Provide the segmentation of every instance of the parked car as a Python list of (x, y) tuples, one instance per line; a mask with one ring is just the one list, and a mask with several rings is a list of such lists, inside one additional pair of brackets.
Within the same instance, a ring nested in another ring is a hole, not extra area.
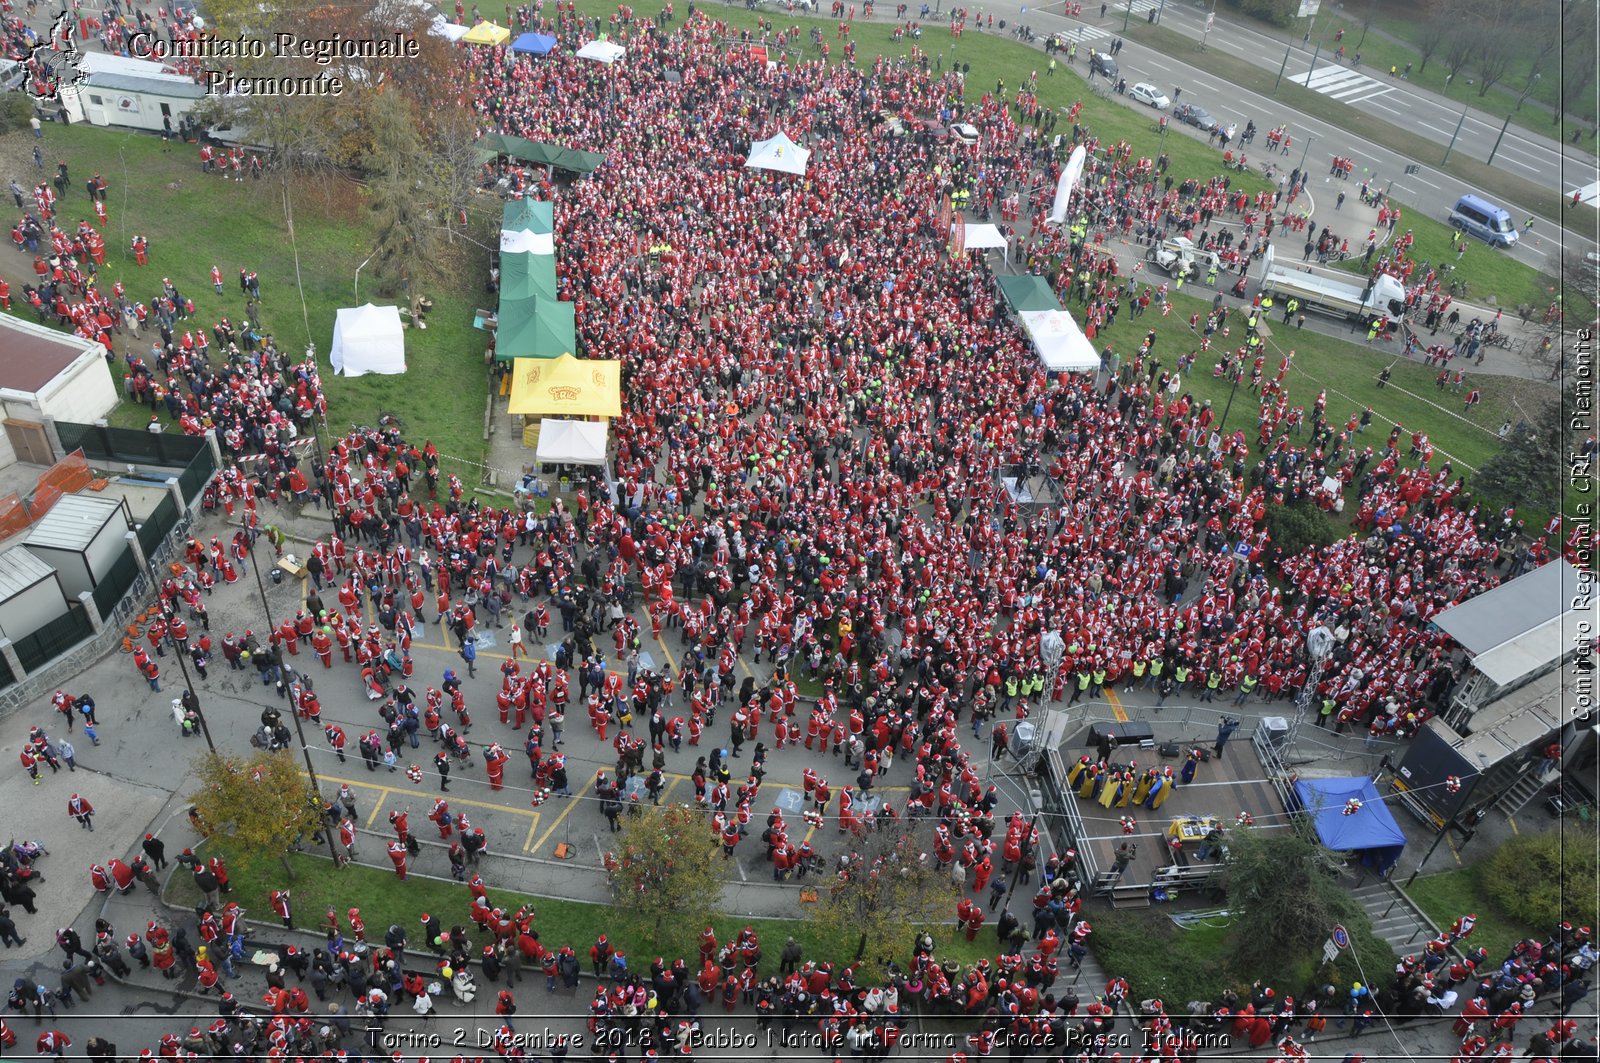
[(1173, 117), (1180, 121), (1194, 126), (1204, 131), (1209, 132), (1217, 128), (1218, 122), (1207, 112), (1194, 104), (1180, 104), (1173, 110)]
[(1130, 87), (1128, 94), (1135, 102), (1143, 103), (1155, 108), (1164, 110), (1170, 106), (1171, 102), (1170, 98), (1151, 83), (1142, 82)]

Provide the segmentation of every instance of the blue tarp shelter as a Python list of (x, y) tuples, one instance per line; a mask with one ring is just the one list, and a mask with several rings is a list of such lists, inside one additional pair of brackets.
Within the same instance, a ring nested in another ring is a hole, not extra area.
[(529, 32), (521, 35), (513, 42), (512, 47), (513, 52), (535, 55), (546, 55), (557, 46), (557, 39), (553, 36)]
[[(1384, 875), (1393, 867), (1406, 843), (1405, 837), (1371, 779), (1365, 776), (1297, 780), (1294, 791), (1302, 810), (1311, 817), (1321, 843), (1331, 850), (1356, 853), (1362, 864)], [(1363, 802), (1361, 807), (1354, 815), (1344, 815), (1344, 809), (1352, 797)]]

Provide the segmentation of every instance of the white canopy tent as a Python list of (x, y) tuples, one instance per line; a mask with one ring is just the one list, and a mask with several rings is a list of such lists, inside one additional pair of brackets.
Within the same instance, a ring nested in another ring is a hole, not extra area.
[(625, 48), (613, 42), (605, 40), (593, 40), (584, 45), (574, 54), (579, 58), (598, 62), (609, 65), (623, 58), (626, 54)]
[(997, 249), (1002, 250), (1005, 261), (1009, 264), (1009, 241), (996, 225), (985, 223), (980, 224), (966, 223), (964, 229), (963, 246), (966, 251)]
[(1026, 311), (1018, 315), (1045, 368), (1053, 372), (1098, 371), (1102, 360), (1069, 312), (1062, 310)]
[(781, 132), (770, 139), (753, 143), (745, 167), (763, 169), (797, 175), (804, 175), (810, 152), (798, 145)]
[(544, 418), (540, 424), (536, 458), (541, 463), (559, 463), (604, 466), (606, 461), (607, 425), (602, 421), (581, 421), (566, 419)]
[(469, 27), (449, 22), (440, 14), (434, 20), (430, 27), (429, 32), (437, 36), (442, 37), (454, 43), (459, 43), (469, 31)]
[(337, 312), (329, 358), (334, 371), (350, 378), (369, 374), (394, 375), (406, 372), (403, 328), (398, 308), (394, 306), (378, 306), (370, 303), (356, 308), (341, 308)]

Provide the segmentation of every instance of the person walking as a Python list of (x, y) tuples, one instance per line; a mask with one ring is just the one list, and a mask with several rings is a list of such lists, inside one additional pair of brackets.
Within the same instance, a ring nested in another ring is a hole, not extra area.
[(8, 947), (26, 945), (26, 939), (20, 936), (15, 922), (9, 908), (0, 907), (0, 943)]
[(78, 821), (81, 827), (93, 832), (92, 818), (94, 811), (92, 804), (75, 792), (69, 799), (67, 806), (68, 813)]
[(1238, 720), (1224, 716), (1219, 724), (1213, 752), (1215, 756), (1220, 758), (1228, 741), (1238, 729), (1241, 724)]

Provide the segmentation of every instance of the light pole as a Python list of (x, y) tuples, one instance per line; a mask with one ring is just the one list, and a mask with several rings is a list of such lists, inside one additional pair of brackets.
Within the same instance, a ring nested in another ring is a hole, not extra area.
[(1287, 66), (1292, 50), (1292, 44), (1286, 47), (1284, 59), (1280, 66), (1280, 70), (1274, 85), (1274, 93), (1276, 93), (1280, 85)]
[(1213, 0), (1211, 10), (1208, 12), (1203, 32), (1201, 44), (1201, 50), (1205, 49), (1210, 30), (1214, 24), (1216, 5), (1216, 0)]
[[(323, 801), (318, 778), (310, 756), (298, 707), (291, 694), (291, 714), (313, 793), (317, 799), (319, 820)], [(255, 551), (256, 537), (252, 528), (246, 528), (248, 550), (262, 606), (269, 644), (275, 629)], [(323, 819), (321, 832), (327, 841), (329, 851), (336, 867), (341, 866), (332, 830)], [(279, 664), (279, 677), (287, 694), (291, 684), (283, 673), (283, 665)]]
[(1494, 159), (1502, 142), (1508, 127), (1511, 115), (1508, 114), (1486, 161), (1486, 165), (1492, 165)]
[(1125, 13), (1124, 24), (1122, 28), (1123, 35), (1127, 33), (1132, 7), (1133, 0), (1125, 0)]
[(1305, 166), (1308, 156), (1310, 147), (1314, 141), (1314, 136), (1308, 136), (1306, 144), (1302, 155), (1302, 159), (1299, 168), (1303, 179), (1305, 174)]
[(1310, 88), (1317, 61), (1320, 55), (1320, 42), (1318, 42), (1315, 48), (1314, 52), (1306, 78), (1305, 87)]
[(1442, 159), (1441, 166), (1447, 164), (1455, 143), (1458, 137), (1465, 120), (1469, 106), (1464, 106), (1463, 111)]
[[(185, 652), (168, 634), (164, 638), (173, 645), (177, 661), (194, 710), (201, 726), (202, 734), (211, 753), (217, 752), (200, 704), (198, 694), (193, 685), (184, 660)], [(152, 586), (158, 590), (158, 602), (160, 582), (153, 562), (146, 558), (146, 564), (150, 571)], [(169, 622), (174, 613), (170, 610), (163, 608), (163, 622)]]

